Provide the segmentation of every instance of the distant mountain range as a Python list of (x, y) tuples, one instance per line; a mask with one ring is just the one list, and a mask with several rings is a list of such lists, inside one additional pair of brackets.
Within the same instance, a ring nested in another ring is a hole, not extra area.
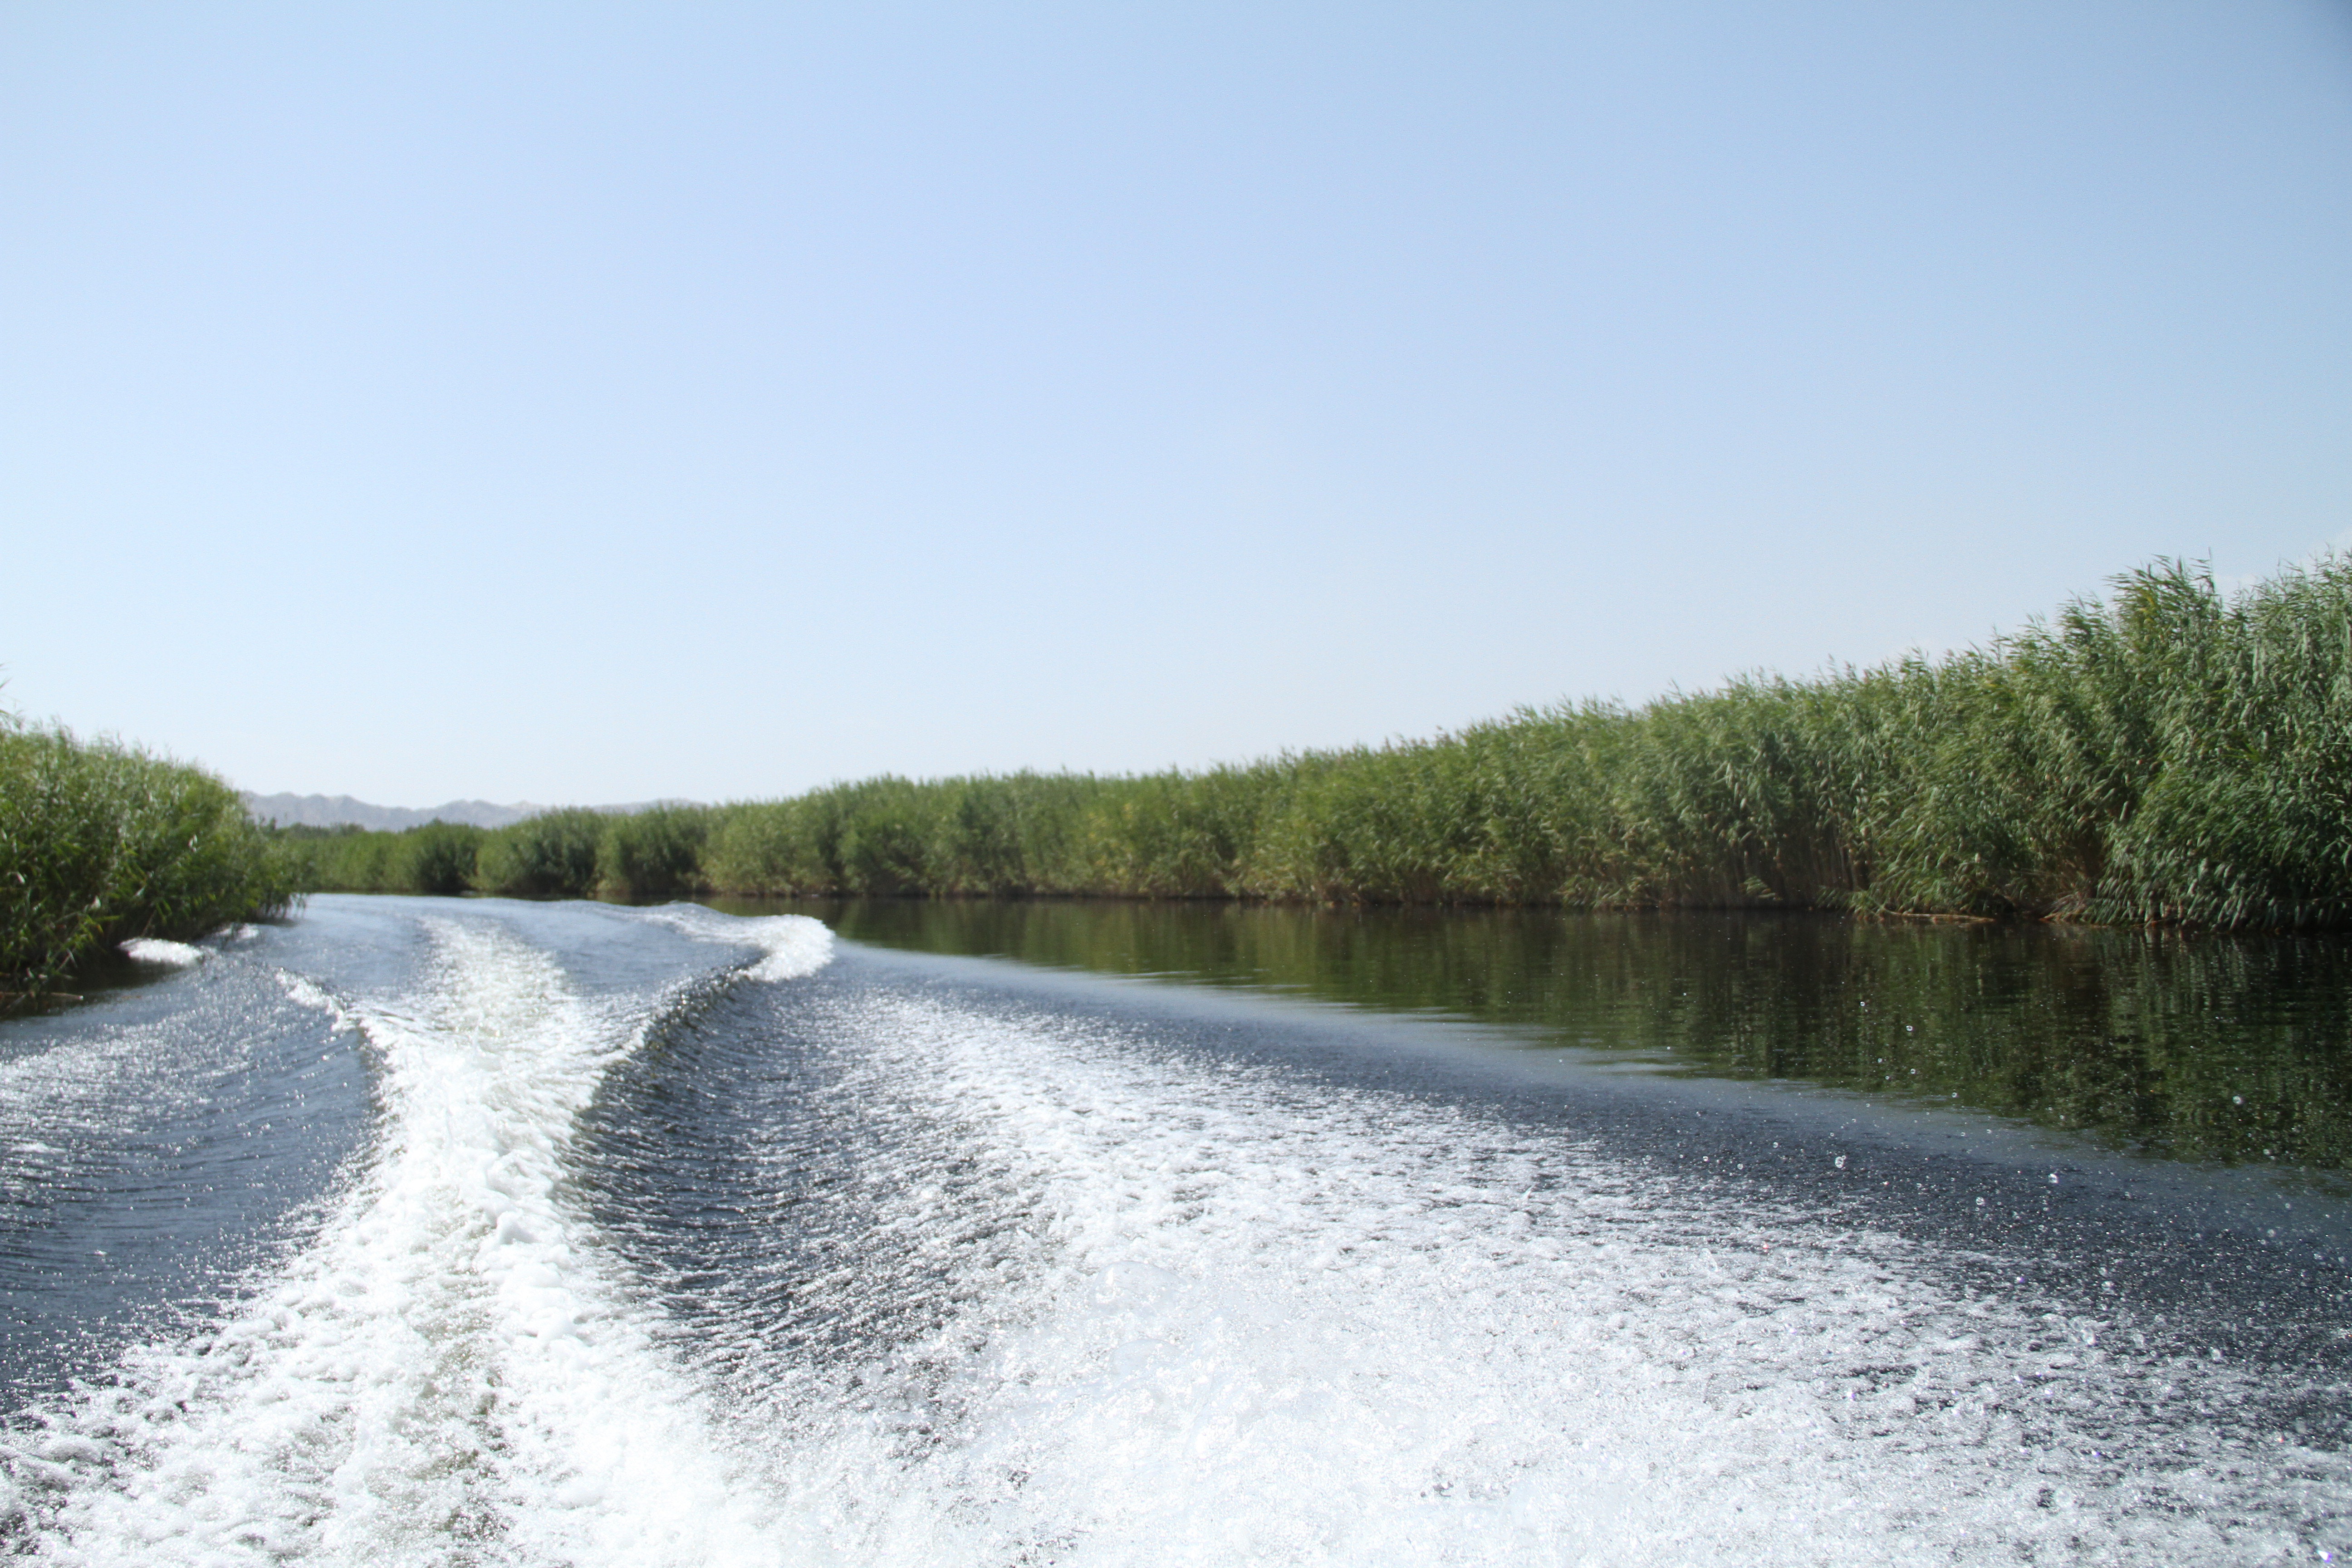
[[(503, 826), (552, 808), (528, 802), (502, 805), (478, 800), (459, 800), (424, 809), (376, 805), (349, 796), (299, 795), (284, 793), (262, 796), (247, 791), (242, 795), (255, 819), (284, 826), (333, 826), (350, 825), (371, 830), (402, 830), (436, 820), (488, 827)], [(628, 815), (659, 805), (688, 804), (677, 802), (643, 802), (591, 808), (607, 814)]]

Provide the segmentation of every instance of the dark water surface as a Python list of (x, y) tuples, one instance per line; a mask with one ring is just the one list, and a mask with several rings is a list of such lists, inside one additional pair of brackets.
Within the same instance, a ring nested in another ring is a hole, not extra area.
[(1771, 920), (940, 902), (703, 909), (338, 897), (83, 1007), (0, 1026), (0, 1269), (12, 1426), (0, 1447), (0, 1544), (35, 1560), (80, 1563), (1967, 1563), (2315, 1562), (2352, 1548), (2352, 1230), (2344, 1218), (2346, 960), (2330, 943)]
[(1866, 1092), (1894, 1104), (1957, 1106), (2093, 1135), (2098, 1142), (2156, 1157), (2327, 1172), (2352, 1166), (2352, 941), (2336, 936), (2229, 936), (2056, 926), (1854, 921), (1811, 915), (1377, 909), (1346, 911), (1224, 904), (873, 900), (824, 904), (713, 900), (721, 910), (798, 910), (828, 921), (846, 939), (917, 952), (997, 956), (1108, 974), (1163, 977), (1514, 1026), (1534, 1042), (1588, 1047), (1685, 1071), (1747, 1079), (1791, 1079)]

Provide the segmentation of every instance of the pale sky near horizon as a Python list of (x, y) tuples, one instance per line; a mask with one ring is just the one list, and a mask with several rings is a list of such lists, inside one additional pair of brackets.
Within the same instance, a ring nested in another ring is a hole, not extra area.
[(1563, 698), (1623, 697), (1977, 642), (2162, 554), (2246, 580), (2352, 539), (2352, 5), (2342, 0), (1986, 4), (798, 5), (53, 5), (0, 3), (1, 704), (198, 760), (242, 785), (422, 805), (462, 796), (557, 802), (772, 795), (874, 772), (1156, 768), (1430, 732)]

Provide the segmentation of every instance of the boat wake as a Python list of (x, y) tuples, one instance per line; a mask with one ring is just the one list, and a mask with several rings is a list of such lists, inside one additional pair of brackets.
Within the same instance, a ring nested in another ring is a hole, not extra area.
[(413, 984), (373, 997), (289, 976), (289, 992), (362, 1036), (377, 1065), (380, 1125), (316, 1233), (200, 1332), (137, 1348), (112, 1377), (16, 1430), (6, 1458), (14, 1552), (57, 1563), (1167, 1563), (2273, 1562), (2344, 1549), (2352, 1478), (2338, 1452), (2280, 1440), (2232, 1414), (2278, 1392), (2229, 1363), (2191, 1358), (2154, 1323), (1983, 1288), (1996, 1258), (1956, 1257), (1874, 1225), (1867, 1211), (1630, 1160), (1560, 1125), (1172, 1042), (1160, 1029), (842, 963), (813, 921), (736, 921), (701, 910), (614, 911), (598, 918), (751, 952), (734, 967), (610, 984), (488, 905), (423, 919), (428, 955)]

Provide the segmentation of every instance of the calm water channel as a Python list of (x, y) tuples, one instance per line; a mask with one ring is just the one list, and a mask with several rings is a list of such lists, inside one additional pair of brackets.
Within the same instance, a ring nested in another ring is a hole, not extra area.
[(1530, 1044), (1589, 1047), (1679, 1072), (1831, 1085), (1904, 1105), (1961, 1107), (2093, 1135), (2099, 1143), (2152, 1156), (2330, 1172), (2352, 1165), (2352, 941), (2342, 937), (2225, 937), (2034, 925), (1860, 921), (1801, 915), (1636, 915), (1507, 910), (1323, 910), (1228, 905), (879, 900), (819, 905), (719, 901), (720, 909), (802, 909), (854, 941), (928, 952), (1000, 956), (1075, 970), (1244, 987), (1379, 1010), (1421, 1013), (1508, 1026)]
[(620, 1564), (2252, 1563), (2339, 1560), (2352, 1546), (2352, 1226), (2347, 1219), (2346, 943), (1742, 918), (923, 902), (697, 907), (322, 896), (295, 920), (174, 951), (79, 1008), (0, 1022), (0, 1549), (50, 1563)]

